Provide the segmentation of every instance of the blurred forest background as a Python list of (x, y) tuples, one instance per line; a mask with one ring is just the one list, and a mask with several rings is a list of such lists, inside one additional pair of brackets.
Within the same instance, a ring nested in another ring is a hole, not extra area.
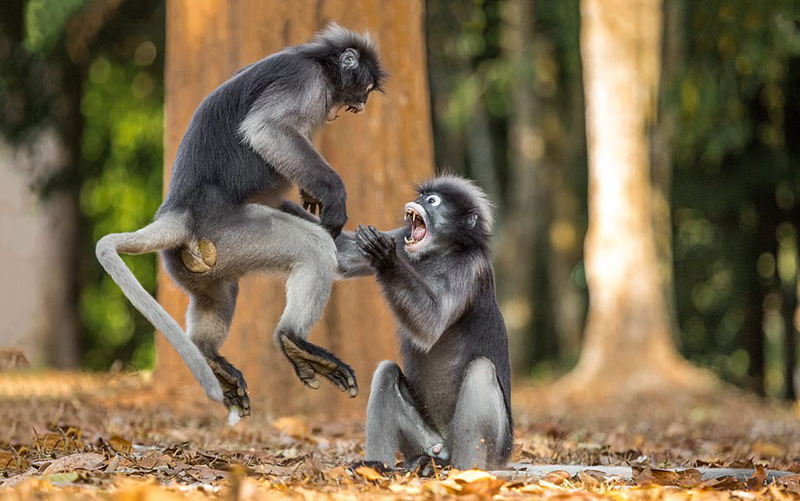
[[(742, 0), (666, 0), (663, 7), (658, 111), (649, 129), (652, 219), (662, 285), (676, 345), (683, 356), (734, 384), (777, 399), (798, 398), (798, 231), (800, 204), (800, 2), (789, 0), (754, 2)], [(46, 344), (50, 350), (34, 362), (101, 370), (120, 365), (143, 370), (154, 367), (153, 328), (132, 308), (94, 259), (94, 242), (105, 233), (138, 229), (150, 221), (162, 197), (165, 7), (160, 0), (5, 0), (0, 6), (0, 147), (14, 154), (0, 158), (3, 175), (21, 177), (40, 200), (59, 200), (55, 226), (76, 231), (53, 232), (47, 244), (64, 264), (45, 279), (64, 284), (65, 298)], [(547, 379), (567, 372), (578, 362), (589, 302), (584, 254), (590, 191), (581, 46), (581, 6), (579, 0), (427, 0), (425, 24), (436, 166), (474, 178), (496, 202), (495, 262), (500, 303), (510, 332), (516, 375)], [(127, 261), (150, 291), (156, 287), (156, 257)], [(7, 304), (21, 285), (4, 278), (3, 297)], [(14, 243), (2, 235), (4, 255)], [(55, 157), (41, 169), (40, 156)]]

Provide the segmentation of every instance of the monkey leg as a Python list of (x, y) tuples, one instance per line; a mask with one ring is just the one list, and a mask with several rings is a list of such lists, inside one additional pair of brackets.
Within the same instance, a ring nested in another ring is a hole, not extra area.
[(332, 285), (338, 266), (334, 242), (322, 227), (303, 221), (296, 221), (295, 225), (312, 230), (316, 242), (297, 254), (297, 259), (291, 268), (286, 285), (286, 305), (276, 330), (275, 336), (284, 354), (292, 364), (298, 377), (308, 386), (315, 389), (320, 385), (317, 375), (321, 375), (337, 386), (342, 391), (347, 391), (353, 398), (359, 393), (355, 374), (351, 367), (328, 351), (305, 340), (311, 328), (320, 318), (329, 299)]
[(358, 395), (358, 387), (354, 372), (348, 365), (326, 350), (306, 340), (313, 325), (318, 322), (330, 296), (332, 284), (338, 267), (335, 245), (327, 231), (319, 225), (262, 205), (248, 204), (233, 216), (221, 222), (202, 221), (203, 225), (198, 231), (212, 241), (217, 253), (216, 265), (204, 273), (190, 273), (184, 263), (173, 255), (168, 265), (170, 272), (178, 275), (189, 291), (193, 282), (203, 286), (223, 280), (235, 280), (244, 275), (256, 272), (277, 272), (288, 273), (286, 288), (286, 305), (274, 335), (275, 340), (303, 383), (312, 388), (318, 388), (320, 384), (317, 377), (321, 375), (352, 396)]
[(449, 460), (449, 453), (444, 444), (444, 438), (427, 424), (412, 399), (401, 370), (397, 364), (384, 360), (379, 365), (373, 376), (367, 412), (365, 457), (367, 462), (379, 462), (391, 468), (394, 464), (395, 453), (399, 448), (407, 460), (423, 455), (429, 456), (443, 462)]
[(245, 380), (241, 372), (219, 354), (219, 348), (227, 336), (235, 308), (238, 291), (238, 283), (234, 281), (221, 281), (200, 291), (190, 292), (190, 301), (187, 313), (187, 331), (192, 340), (201, 350), (223, 390), (223, 401), (227, 409), (236, 407), (240, 416), (250, 416), (250, 401)]
[(483, 470), (490, 466), (500, 466), (503, 462), (503, 446), (507, 438), (508, 428), (508, 417), (501, 388), (498, 383), (493, 363), (484, 357), (479, 357), (468, 365), (462, 382), (454, 414), (449, 427), (447, 445), (451, 452), (451, 464), (458, 469), (478, 468)]

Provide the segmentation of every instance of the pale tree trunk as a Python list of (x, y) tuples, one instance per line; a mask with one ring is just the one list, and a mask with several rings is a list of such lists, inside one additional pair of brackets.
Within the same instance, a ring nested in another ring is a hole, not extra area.
[(582, 7), (582, 50), (589, 159), (589, 225), (585, 246), (590, 303), (584, 344), (578, 366), (566, 379), (567, 387), (589, 394), (657, 390), (673, 386), (706, 387), (710, 380), (683, 360), (675, 350), (664, 292), (659, 274), (652, 215), (652, 192), (649, 164), (648, 126), (652, 124), (657, 107), (662, 19), (660, 0), (584, 0)]
[[(414, 197), (411, 185), (427, 178), (433, 173), (433, 154), (424, 47), (422, 0), (398, 2), (330, 0), (277, 1), (175, 0), (167, 3), (165, 184), (179, 143), (193, 111), (207, 94), (241, 68), (289, 45), (305, 42), (331, 20), (353, 30), (370, 30), (391, 76), (385, 94), (372, 96), (364, 115), (346, 115), (323, 129), (316, 141), (321, 153), (341, 175), (348, 190), (348, 231), (363, 223), (385, 229), (401, 226), (403, 205)], [(254, 414), (318, 413), (359, 414), (364, 410), (372, 372), (381, 359), (397, 359), (396, 325), (373, 279), (360, 279), (336, 283), (322, 321), (311, 331), (310, 340), (333, 351), (356, 369), (361, 392), (357, 399), (348, 398), (326, 382), (316, 391), (303, 387), (290, 365), (273, 343), (272, 336), (285, 302), (283, 278), (253, 276), (242, 279), (238, 304), (230, 336), (221, 351), (245, 374), (250, 386)], [(202, 392), (162, 336), (158, 335), (156, 381), (163, 387), (200, 396)], [(159, 297), (170, 313), (182, 322), (188, 299), (161, 271), (159, 278)], [(222, 413), (222, 405), (208, 408)]]

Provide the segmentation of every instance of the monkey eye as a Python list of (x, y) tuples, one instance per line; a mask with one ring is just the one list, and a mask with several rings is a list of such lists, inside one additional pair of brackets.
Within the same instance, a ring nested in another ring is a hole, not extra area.
[(440, 204), (441, 200), (439, 196), (435, 195), (429, 195), (426, 200), (427, 204), (431, 205), (432, 206), (437, 206)]

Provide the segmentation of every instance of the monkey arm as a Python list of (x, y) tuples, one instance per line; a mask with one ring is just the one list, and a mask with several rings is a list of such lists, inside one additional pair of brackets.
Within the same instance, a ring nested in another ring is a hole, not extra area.
[(359, 249), (375, 268), (378, 280), (390, 305), (398, 319), (413, 336), (414, 343), (426, 351), (433, 346), (448, 327), (457, 319), (472, 300), (474, 293), (478, 268), (471, 263), (453, 256), (441, 258), (449, 260), (446, 273), (422, 273), (396, 248), (399, 236), (384, 234), (372, 227), (367, 228), (360, 226), (356, 234), (356, 242)]
[[(472, 298), (472, 285), (467, 277), (435, 277), (429, 278), (418, 272), (406, 258), (399, 256), (394, 263), (377, 270), (377, 277), (390, 306), (400, 322), (402, 322), (412, 336), (415, 344), (426, 351), (433, 346), (448, 327), (458, 318)], [(465, 290), (455, 290), (455, 283), (466, 285)], [(461, 271), (455, 274), (462, 275)]]
[(321, 223), (335, 238), (347, 220), (346, 207), (346, 190), (341, 178), (316, 150), (310, 141), (291, 127), (272, 121), (264, 121), (260, 113), (251, 113), (242, 123), (240, 130), (244, 138), (257, 153), (279, 173), (321, 201), (323, 208)]

